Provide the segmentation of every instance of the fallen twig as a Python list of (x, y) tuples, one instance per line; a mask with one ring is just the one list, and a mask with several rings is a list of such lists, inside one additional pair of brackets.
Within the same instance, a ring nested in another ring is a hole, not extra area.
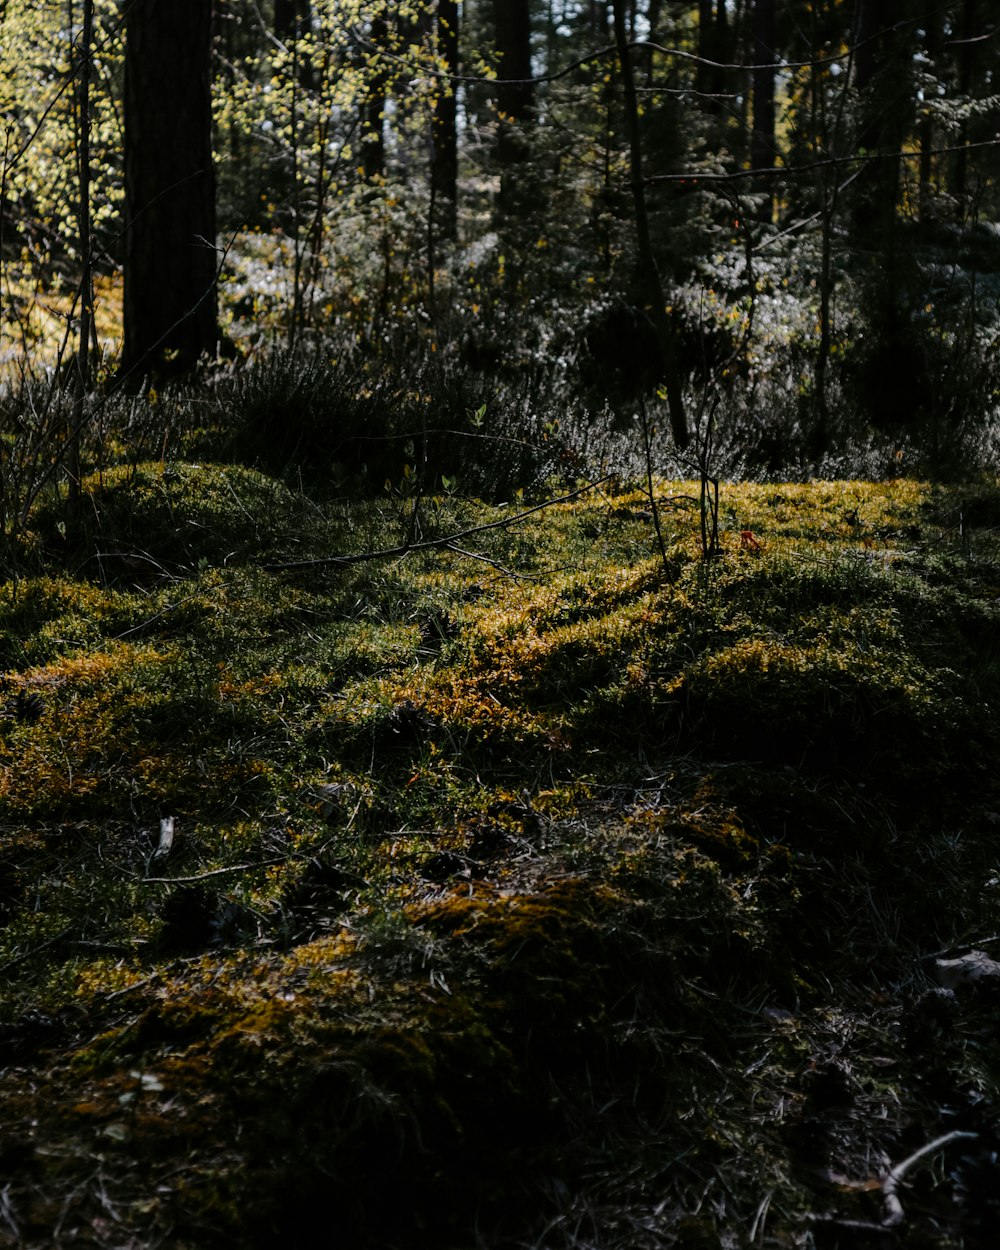
[(503, 574), (516, 580), (527, 581), (538, 580), (535, 576), (522, 574), (515, 571), (483, 553), (474, 551), (462, 547), (452, 541), (446, 545), (445, 549), (450, 550), (464, 557), (485, 563)]
[(307, 568), (348, 565), (383, 559), (393, 559), (412, 553), (427, 550), (446, 548), (470, 536), (493, 530), (506, 528), (518, 523), (535, 513), (561, 503), (568, 502), (602, 486), (613, 478), (613, 473), (561, 496), (551, 499), (508, 517), (462, 530), (440, 538), (405, 543), (395, 547), (346, 555), (264, 564), (259, 567), (269, 572), (288, 571)]
[(895, 1228), (904, 1221), (904, 1212), (896, 1191), (906, 1173), (922, 1158), (939, 1150), (953, 1141), (963, 1139), (974, 1139), (978, 1137), (977, 1133), (968, 1131), (954, 1130), (935, 1139), (922, 1147), (891, 1169), (885, 1178), (882, 1187), (886, 1213), (882, 1227)]
[(861, 1231), (874, 1234), (889, 1234), (904, 1222), (905, 1216), (897, 1191), (907, 1172), (920, 1160), (957, 1140), (978, 1138), (978, 1132), (954, 1130), (931, 1141), (891, 1168), (881, 1182), (885, 1214), (881, 1222), (857, 1220), (828, 1215), (809, 1215), (805, 1217), (808, 1221), (847, 1230)]
[(290, 856), (285, 855), (251, 863), (244, 863), (220, 868), (203, 873), (189, 876), (167, 877), (148, 877), (140, 878), (142, 884), (191, 884), (226, 874), (245, 871), (287, 862)]

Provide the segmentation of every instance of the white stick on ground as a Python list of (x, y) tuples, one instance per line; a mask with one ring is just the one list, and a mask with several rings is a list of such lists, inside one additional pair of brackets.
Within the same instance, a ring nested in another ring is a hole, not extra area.
[(926, 1144), (907, 1158), (891, 1168), (882, 1185), (883, 1197), (886, 1213), (881, 1227), (892, 1228), (899, 1226), (904, 1221), (904, 1211), (897, 1194), (897, 1190), (905, 1175), (919, 1160), (941, 1149), (955, 1140), (978, 1138), (978, 1133), (956, 1130), (944, 1135)]

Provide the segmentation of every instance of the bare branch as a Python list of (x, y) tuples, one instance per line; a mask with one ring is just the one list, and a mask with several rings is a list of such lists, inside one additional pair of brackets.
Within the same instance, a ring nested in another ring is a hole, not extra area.
[(266, 571), (273, 572), (322, 567), (344, 566), (378, 560), (399, 558), (418, 551), (446, 548), (470, 536), (494, 530), (508, 528), (534, 514), (557, 504), (568, 502), (602, 486), (615, 476), (610, 474), (597, 481), (589, 483), (569, 493), (541, 503), (509, 517), (465, 529), (440, 538), (411, 543), (405, 543), (395, 547), (353, 554), (264, 564), (260, 566)]

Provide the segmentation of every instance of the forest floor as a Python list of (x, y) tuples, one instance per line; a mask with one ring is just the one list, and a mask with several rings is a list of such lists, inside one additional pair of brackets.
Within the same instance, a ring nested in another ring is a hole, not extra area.
[[(81, 506), (55, 500), (36, 509), (19, 576), (0, 586), (3, 681), (0, 757), (0, 1245), (22, 1247), (376, 1247), (745, 1250), (750, 1247), (994, 1247), (1000, 1223), (1000, 778), (1000, 489), (900, 482), (722, 486), (720, 553), (702, 559), (697, 486), (660, 484), (661, 548), (648, 498), (603, 487), (531, 513), (450, 498), (322, 505), (246, 468), (170, 464), (113, 470), (86, 482)], [(334, 562), (408, 544), (408, 553)]]

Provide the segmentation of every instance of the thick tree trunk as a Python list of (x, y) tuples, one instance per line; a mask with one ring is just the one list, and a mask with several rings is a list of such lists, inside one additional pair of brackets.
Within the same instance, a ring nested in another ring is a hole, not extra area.
[(125, 82), (125, 189), (126, 207), (123, 370), (139, 377), (155, 367), (173, 373), (189, 369), (201, 354), (215, 352), (218, 338), (217, 313), (214, 180), (211, 135), (211, 0), (135, 0), (127, 10)]
[[(457, 224), (457, 185), (458, 163), (457, 100), (455, 83), (442, 81), (439, 86), (434, 108), (432, 127), (432, 166), (431, 173), (432, 189), (436, 207), (437, 229), (444, 238), (455, 238)], [(457, 74), (459, 59), (459, 14), (457, 0), (437, 0), (437, 53), (446, 72), (453, 76)]]
[(859, 96), (861, 119), (856, 145), (859, 152), (870, 160), (857, 179), (855, 225), (859, 240), (876, 246), (885, 244), (893, 232), (900, 187), (902, 145), (911, 128), (915, 109), (911, 80), (912, 28), (901, 0), (863, 0), (857, 35), (857, 52), (855, 60), (855, 86)]

